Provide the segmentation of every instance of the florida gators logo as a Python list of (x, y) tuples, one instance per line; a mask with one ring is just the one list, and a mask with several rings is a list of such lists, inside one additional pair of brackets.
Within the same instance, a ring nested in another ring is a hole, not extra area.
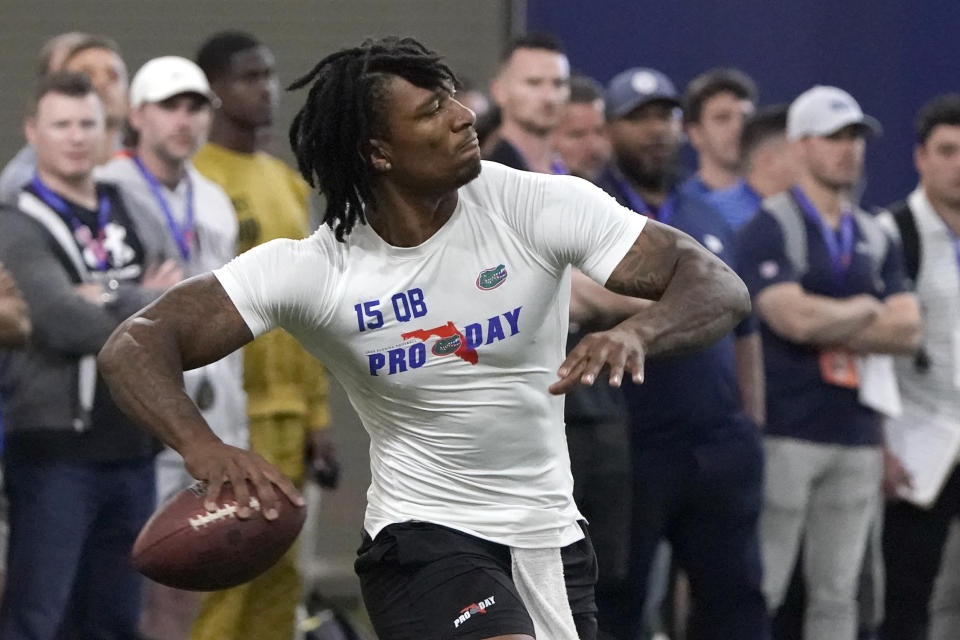
[(477, 279), (476, 286), (482, 290), (491, 290), (496, 288), (502, 284), (506, 279), (508, 274), (504, 264), (499, 264), (498, 266), (481, 271)]
[(454, 354), (461, 346), (462, 342), (460, 335), (455, 335), (435, 341), (431, 351), (434, 355), (443, 356)]

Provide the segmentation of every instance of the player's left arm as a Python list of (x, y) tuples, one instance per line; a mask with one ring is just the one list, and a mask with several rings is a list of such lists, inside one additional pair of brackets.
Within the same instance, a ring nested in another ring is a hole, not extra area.
[(620, 386), (624, 372), (629, 372), (636, 383), (643, 381), (644, 359), (648, 356), (692, 351), (707, 346), (727, 334), (751, 309), (748, 289), (732, 269), (686, 234), (649, 219), (631, 247), (615, 268), (605, 283), (606, 288), (616, 293), (655, 301), (607, 331), (587, 335), (570, 353), (557, 372), (561, 379), (550, 387), (551, 394), (565, 393), (579, 383), (591, 384), (604, 366), (609, 366), (611, 386)]

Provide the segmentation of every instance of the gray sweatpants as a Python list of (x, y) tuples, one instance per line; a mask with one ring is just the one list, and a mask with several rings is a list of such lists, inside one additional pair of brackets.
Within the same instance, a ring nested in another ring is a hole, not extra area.
[(784, 598), (802, 539), (804, 543), (803, 573), (807, 591), (807, 605), (804, 618), (804, 639), (809, 640), (854, 640), (857, 632), (857, 595), (858, 581), (871, 521), (875, 517), (882, 474), (882, 456), (879, 447), (853, 447), (824, 444), (784, 437), (767, 437), (764, 444), (766, 456), (764, 505), (760, 521), (761, 548), (764, 565), (764, 591), (771, 611), (776, 611)]

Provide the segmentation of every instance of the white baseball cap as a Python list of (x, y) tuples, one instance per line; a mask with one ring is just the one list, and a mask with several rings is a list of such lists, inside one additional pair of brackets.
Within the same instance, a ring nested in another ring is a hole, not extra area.
[(137, 108), (143, 104), (161, 102), (173, 96), (184, 93), (195, 93), (205, 96), (215, 108), (220, 105), (220, 101), (211, 89), (204, 73), (194, 62), (180, 56), (165, 56), (151, 59), (141, 67), (134, 76), (130, 86), (130, 108)]
[(847, 126), (856, 125), (863, 127), (866, 132), (876, 135), (882, 134), (882, 127), (877, 119), (863, 113), (860, 106), (850, 94), (836, 87), (817, 85), (801, 94), (792, 102), (788, 110), (787, 123), (787, 139), (796, 140), (805, 137), (825, 137), (833, 134)]

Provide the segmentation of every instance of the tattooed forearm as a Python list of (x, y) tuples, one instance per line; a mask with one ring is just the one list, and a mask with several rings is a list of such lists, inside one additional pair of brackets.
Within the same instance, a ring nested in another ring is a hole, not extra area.
[(98, 356), (100, 370), (118, 406), (133, 420), (177, 450), (191, 440), (214, 437), (183, 385), (183, 371), (216, 361), (250, 341), (252, 335), (219, 283), (211, 274), (189, 280), (174, 287), (156, 301), (121, 324), (114, 332)]
[(745, 285), (731, 269), (687, 235), (661, 224), (649, 221), (633, 246), (608, 279), (606, 286), (615, 292), (659, 301), (623, 322), (636, 331), (644, 341), (647, 356), (694, 350), (708, 345), (725, 335), (750, 311), (750, 300)]

